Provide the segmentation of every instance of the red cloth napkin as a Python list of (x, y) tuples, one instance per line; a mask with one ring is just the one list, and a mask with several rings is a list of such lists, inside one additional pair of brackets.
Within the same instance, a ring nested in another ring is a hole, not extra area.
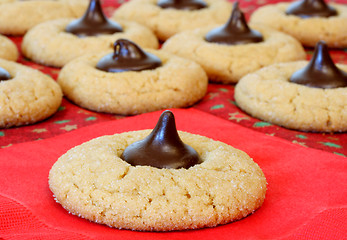
[(161, 112), (150, 113), (115, 121), (97, 124), (49, 139), (20, 144), (0, 150), (1, 155), (0, 164), (0, 238), (11, 239), (168, 239), (274, 239), (345, 239), (346, 222), (347, 214), (346, 201), (347, 197), (346, 184), (347, 163), (345, 158), (330, 153), (298, 146), (279, 138), (268, 136), (200, 111), (192, 109), (174, 109), (178, 129), (206, 136), (229, 144), (246, 152), (257, 162), (264, 172), (268, 182), (268, 191), (263, 206), (252, 215), (242, 220), (226, 225), (198, 230), (162, 233), (140, 232), (125, 230), (119, 230), (91, 222), (70, 214), (54, 201), (48, 186), (48, 172), (58, 157), (74, 146), (96, 137), (126, 131), (153, 128), (157, 121)]

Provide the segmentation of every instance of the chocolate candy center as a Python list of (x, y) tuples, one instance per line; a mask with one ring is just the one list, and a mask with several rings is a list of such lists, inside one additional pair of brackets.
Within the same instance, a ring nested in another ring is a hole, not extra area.
[(82, 18), (73, 21), (65, 27), (65, 31), (73, 34), (79, 37), (92, 36), (96, 36), (102, 34), (113, 34), (117, 32), (122, 32), (123, 30), (121, 26), (117, 23), (106, 18), (103, 12), (101, 5), (100, 0), (91, 0), (87, 10)]
[(158, 0), (157, 5), (161, 7), (162, 8), (172, 8), (182, 10), (189, 10), (189, 11), (202, 9), (207, 7), (207, 4), (202, 0)]
[(287, 7), (286, 14), (290, 15), (294, 15), (298, 16), (302, 18), (319, 17), (326, 17), (335, 16), (337, 15), (337, 11), (332, 7), (326, 4), (324, 0), (303, 0), (292, 3), (288, 8)]
[(12, 78), (8, 71), (7, 71), (3, 68), (0, 67), (0, 81), (7, 80), (8, 80)]
[(164, 111), (161, 115), (157, 124), (149, 136), (142, 140), (133, 143), (126, 148), (121, 156), (123, 160), (134, 166), (139, 165), (151, 166), (158, 168), (171, 168), (175, 169), (184, 168), (188, 169), (190, 167), (202, 162), (197, 152), (193, 148), (188, 145), (183, 143), (177, 132), (174, 116), (171, 111)]
[(241, 11), (239, 7), (239, 2), (234, 2), (232, 13), (230, 18), (226, 24), (220, 27), (213, 29), (205, 35), (205, 40), (209, 42), (222, 44), (233, 45), (253, 43), (262, 42), (263, 38), (261, 34), (257, 31), (250, 29), (247, 24), (244, 14)]
[(332, 88), (347, 87), (347, 73), (337, 68), (329, 54), (328, 48), (325, 43), (326, 42), (321, 41), (316, 44), (315, 51), (312, 58), (309, 63), (306, 67), (295, 72), (293, 74), (290, 78), (290, 82), (304, 85), (309, 87), (324, 88)]
[(105, 56), (97, 63), (96, 68), (108, 72), (115, 72), (134, 71), (138, 71), (154, 69), (161, 66), (162, 64), (161, 60), (156, 56), (150, 53), (144, 52), (139, 46), (132, 42), (128, 40), (124, 39), (120, 39), (115, 42), (114, 47), (114, 53), (109, 54)]

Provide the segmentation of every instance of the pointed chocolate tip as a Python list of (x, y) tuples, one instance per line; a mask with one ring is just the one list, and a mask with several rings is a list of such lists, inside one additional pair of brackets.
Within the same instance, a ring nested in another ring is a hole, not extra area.
[(315, 47), (313, 55), (310, 61), (311, 64), (317, 68), (325, 67), (336, 68), (336, 67), (329, 53), (329, 49), (325, 41), (321, 40), (318, 42), (317, 42)]
[(226, 24), (220, 27), (213, 29), (205, 35), (205, 40), (212, 43), (216, 43), (230, 45), (254, 43), (262, 42), (263, 40), (262, 34), (255, 30), (250, 29), (243, 13), (239, 7), (239, 2), (234, 2), (233, 9), (230, 17)]
[(0, 81), (3, 81), (8, 80), (12, 78), (9, 72), (3, 68), (0, 67)]
[(187, 11), (199, 10), (208, 7), (208, 6), (205, 1), (201, 0), (158, 0), (157, 3), (158, 6), (164, 9), (169, 8), (171, 8), (181, 10), (189, 10)]
[(171, 129), (176, 131), (176, 126), (174, 114), (169, 110), (166, 110), (162, 112), (157, 122), (157, 124), (155, 128), (154, 129), (165, 127), (169, 126)]
[(335, 16), (338, 14), (336, 10), (336, 9), (331, 6), (330, 6), (323, 0), (300, 0), (302, 1), (297, 1), (291, 4), (287, 9), (285, 13), (288, 15), (294, 15), (303, 18), (319, 17), (323, 17), (327, 18), (328, 17)]
[(240, 7), (239, 6), (239, 2), (237, 1), (233, 3), (232, 14), (232, 16), (234, 12), (241, 12), (242, 14)]
[(332, 59), (329, 53), (329, 49), (324, 41), (319, 41), (316, 45), (314, 53), (310, 61), (307, 66), (293, 73), (289, 80), (291, 82), (303, 85), (310, 87), (321, 88), (332, 88), (347, 87), (347, 73), (337, 68)]
[[(320, 52), (329, 53), (329, 50), (327, 45), (325, 41), (321, 40), (317, 42), (315, 48), (315, 52), (318, 52), (316, 51)], [(328, 53), (329, 57), (330, 59), (330, 56)]]
[(121, 58), (138, 59), (145, 58), (146, 56), (145, 52), (136, 44), (133, 42), (126, 39), (119, 39), (115, 41), (114, 46), (114, 53), (113, 58)]
[(173, 113), (170, 111), (164, 111), (161, 115), (155, 127), (149, 135), (144, 139), (133, 143), (126, 148), (121, 156), (123, 160), (134, 166), (139, 165), (151, 166), (158, 168), (171, 168), (175, 169), (182, 168), (188, 168), (202, 162), (198, 154), (193, 148), (188, 145), (183, 143), (178, 134), (176, 127), (175, 119)]
[(100, 0), (90, 0), (89, 5), (84, 15), (79, 19), (73, 21), (65, 27), (65, 31), (73, 34), (79, 36), (77, 37), (96, 36), (102, 34), (113, 34), (117, 32), (122, 32), (123, 30), (121, 26), (116, 22), (108, 19), (103, 12)]
[(162, 61), (156, 56), (150, 53), (144, 51), (137, 45), (133, 42), (126, 39), (118, 39), (114, 44), (114, 53), (109, 54), (105, 56), (97, 63), (96, 68), (103, 71), (110, 72), (138, 71), (155, 69), (162, 65)]
[[(167, 122), (165, 123), (172, 122), (174, 125), (175, 123), (175, 118), (173, 113), (169, 110), (165, 110), (161, 115), (158, 122), (162, 121), (163, 122)], [(175, 124), (174, 126), (176, 126)]]
[(233, 6), (231, 17), (229, 19), (226, 25), (227, 25), (229, 29), (233, 29), (235, 32), (244, 33), (248, 33), (250, 32), (250, 28), (249, 28), (243, 12), (241, 10), (239, 6), (239, 2), (235, 2)]
[(154, 129), (153, 130), (151, 135), (156, 138), (158, 137), (163, 138), (163, 137), (170, 143), (174, 145), (178, 142), (181, 142), (176, 127), (175, 119), (174, 115), (171, 111), (167, 110), (161, 114), (161, 115)]

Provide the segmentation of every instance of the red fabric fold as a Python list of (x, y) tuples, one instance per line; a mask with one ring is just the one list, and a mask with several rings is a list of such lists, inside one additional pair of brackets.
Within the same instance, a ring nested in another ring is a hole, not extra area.
[[(97, 124), (49, 139), (20, 144), (0, 150), (1, 155), (0, 164), (0, 237), (7, 239), (60, 239), (65, 233), (68, 239), (187, 239), (225, 239), (226, 237), (236, 239), (288, 239), (301, 237), (320, 239), (340, 239), (346, 228), (345, 224), (347, 191), (345, 186), (346, 178), (347, 163), (345, 158), (334, 154), (299, 146), (278, 138), (257, 132), (197, 110), (173, 109), (178, 129), (205, 136), (227, 143), (248, 153), (263, 170), (268, 182), (268, 189), (265, 202), (261, 208), (252, 215), (240, 221), (218, 227), (191, 231), (161, 233), (139, 232), (124, 230), (118, 230), (91, 222), (70, 214), (54, 201), (48, 186), (48, 173), (55, 161), (64, 153), (71, 148), (95, 137), (128, 131), (151, 128), (155, 126), (161, 112), (150, 113), (124, 119)], [(322, 222), (332, 227), (321, 227)]]
[(21, 204), (7, 197), (0, 194), (0, 228), (0, 236), (6, 239), (18, 240), (35, 239), (48, 239), (63, 240), (67, 239), (72, 240), (92, 239), (82, 234), (56, 229), (53, 227), (47, 225), (41, 221), (29, 210)]

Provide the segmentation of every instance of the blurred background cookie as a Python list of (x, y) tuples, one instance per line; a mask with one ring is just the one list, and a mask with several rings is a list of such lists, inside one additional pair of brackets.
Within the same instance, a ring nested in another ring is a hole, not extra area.
[(25, 66), (20, 64), (5, 60), (0, 59), (0, 128), (31, 124), (47, 118), (56, 112), (62, 101), (62, 92), (58, 84), (53, 79), (37, 70)]
[(87, 53), (92, 53), (104, 51), (112, 48), (114, 41), (121, 38), (126, 38), (131, 40), (143, 47), (154, 48), (158, 48), (158, 41), (155, 35), (147, 28), (137, 23), (122, 20), (117, 22), (108, 19), (104, 14), (99, 0), (91, 0), (88, 9), (83, 17), (79, 19), (61, 19), (49, 21), (38, 25), (30, 30), (23, 38), (22, 47), (22, 52), (25, 56), (34, 61), (41, 64), (57, 67), (62, 67), (68, 62), (77, 57)]
[(61, 0), (51, 1), (33, 0), (29, 1), (13, 0), (9, 0), (5, 1), (0, 1), (0, 33), (10, 35), (22, 35), (26, 33), (29, 29), (38, 24), (46, 21), (61, 18), (74, 18), (82, 16), (86, 9), (88, 5), (88, 0)]
[(18, 50), (15, 44), (9, 39), (7, 37), (0, 34), (0, 58), (12, 61), (16, 61), (19, 55)]
[(124, 39), (116, 40), (114, 53), (102, 53), (85, 55), (72, 61), (65, 66), (61, 71), (58, 78), (58, 82), (62, 88), (66, 97), (82, 107), (95, 111), (127, 115), (148, 112), (167, 108), (182, 107), (186, 107), (191, 105), (199, 100), (206, 94), (208, 81), (207, 77), (203, 69), (197, 64), (190, 60), (181, 58), (162, 51), (147, 49), (144, 51), (132, 42)]
[(260, 23), (286, 33), (296, 38), (305, 46), (314, 46), (319, 40), (324, 40), (329, 47), (339, 48), (343, 48), (347, 47), (347, 32), (346, 28), (347, 20), (347, 6), (343, 4), (331, 3), (327, 4), (322, 0), (303, 0), (290, 3), (286, 3), (270, 4), (259, 8), (251, 15), (250, 22), (253, 23)]
[(335, 65), (330, 57), (327, 47), (324, 42), (318, 42), (314, 54), (310, 62), (305, 61), (301, 61), (271, 65), (256, 72), (248, 75), (241, 79), (235, 88), (235, 99), (239, 107), (251, 115), (266, 121), (289, 128), (305, 131), (328, 132), (342, 132), (347, 131), (347, 65), (343, 64)]
[(206, 26), (224, 23), (228, 18), (232, 8), (231, 4), (225, 0), (187, 0), (183, 1), (171, 0), (133, 0), (123, 4), (114, 13), (113, 18), (118, 19), (118, 18), (136, 21), (149, 27), (156, 35), (159, 39), (163, 41), (177, 33), (186, 30), (188, 30)]
[(299, 42), (291, 36), (282, 33), (265, 26), (253, 24), (249, 28), (243, 14), (240, 10), (237, 3), (235, 3), (231, 17), (225, 25), (197, 29), (183, 32), (177, 34), (166, 41), (161, 49), (195, 61), (203, 67), (211, 82), (232, 83), (236, 83), (239, 79), (245, 75), (268, 65), (279, 62), (284, 62), (305, 59), (305, 51)]

